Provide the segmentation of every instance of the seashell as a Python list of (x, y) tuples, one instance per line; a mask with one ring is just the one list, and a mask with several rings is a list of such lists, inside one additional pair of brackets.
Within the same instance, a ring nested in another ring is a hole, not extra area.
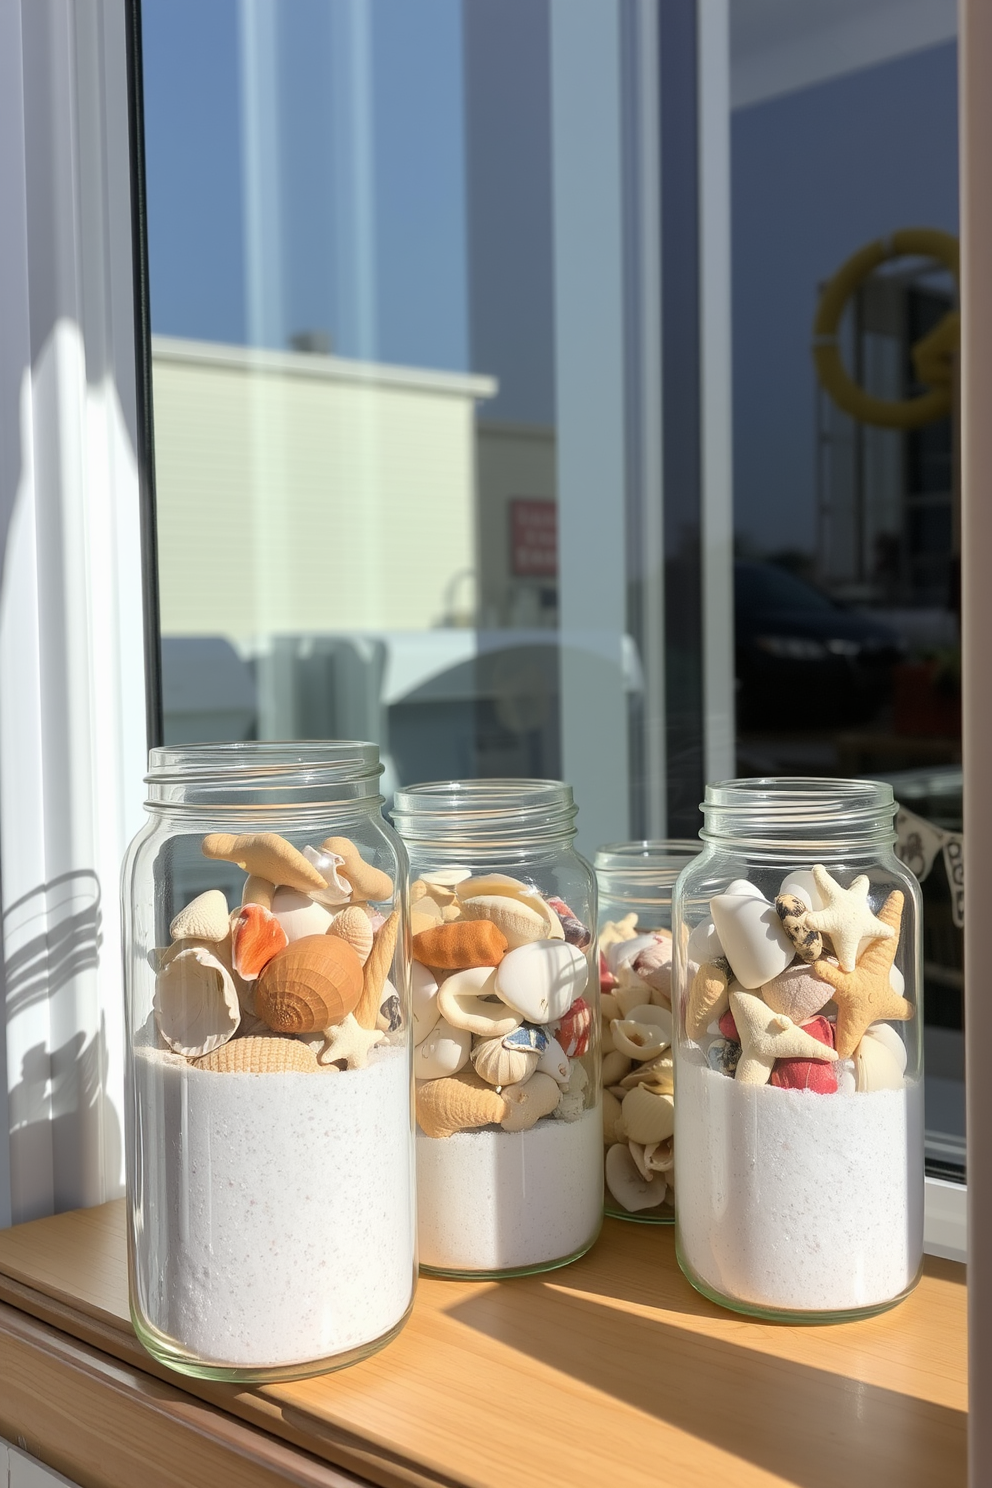
[(686, 1004), (685, 1015), (686, 1033), (691, 1040), (699, 1041), (707, 1027), (729, 1008), (729, 979), (727, 962), (722, 963), (704, 963), (699, 966), (693, 979)]
[(234, 1039), (193, 1062), (195, 1068), (224, 1073), (264, 1074), (294, 1072), (309, 1073), (318, 1071), (317, 1057), (313, 1050), (296, 1038), (269, 1036), (251, 1036)]
[(662, 994), (670, 999), (672, 974), (672, 937), (655, 936), (653, 944), (639, 953), (631, 963), (631, 971), (653, 990)]
[(794, 963), (760, 989), (764, 1000), (773, 1011), (786, 1015), (797, 1023), (803, 1023), (817, 1014), (833, 996), (833, 989), (814, 973), (811, 967), (803, 960)]
[(856, 1091), (876, 1091), (890, 1089), (895, 1090), (903, 1088), (904, 1078), (900, 1063), (889, 1048), (881, 1040), (865, 1033), (854, 1052)]
[(471, 898), (462, 898), (460, 902), (463, 914), (467, 920), (483, 920), (494, 924), (506, 939), (507, 947), (511, 950), (528, 943), (549, 938), (551, 912), (541, 915), (530, 904), (509, 896), (482, 895)]
[(523, 1018), (517, 1012), (495, 997), (495, 974), (491, 968), (481, 966), (464, 969), (445, 979), (438, 989), (437, 1002), (439, 1014), (455, 1027), (465, 1028), (482, 1038), (503, 1037), (519, 1026)]
[(598, 939), (599, 951), (604, 955), (613, 944), (623, 941), (630, 941), (637, 933), (637, 914), (633, 911), (618, 921), (606, 921), (599, 932)]
[(158, 974), (153, 1002), (156, 1024), (162, 1037), (172, 1050), (189, 1058), (209, 1053), (230, 1039), (240, 1024), (241, 1008), (236, 987), (228, 967), (207, 947), (193, 946), (178, 951), (165, 961)]
[(533, 910), (541, 919), (545, 927), (543, 938), (557, 940), (564, 939), (564, 932), (559, 918), (538, 891), (532, 886), (507, 875), (492, 873), (462, 880), (457, 887), (458, 898), (463, 907), (468, 900), (484, 897), (494, 897), (518, 902)]
[(564, 901), (556, 897), (550, 897), (546, 902), (558, 917), (562, 927), (563, 937), (565, 941), (576, 946), (580, 949), (586, 949), (591, 943), (592, 938), (591, 931), (572, 911)]
[(472, 1036), (469, 1031), (455, 1028), (444, 1019), (440, 1019), (425, 1039), (414, 1048), (413, 1071), (417, 1080), (435, 1080), (454, 1075), (468, 1063), (471, 1054)]
[(907, 1067), (908, 1053), (906, 1045), (896, 1029), (890, 1024), (885, 1022), (878, 1022), (870, 1025), (863, 1036), (873, 1038), (885, 1046), (895, 1059), (903, 1075)]
[(543, 1025), (560, 1020), (587, 986), (589, 972), (585, 954), (565, 941), (547, 940), (534, 941), (509, 951), (501, 961), (496, 972), (495, 991), (509, 1006), (516, 1009), (526, 1021)]
[(622, 1017), (623, 1013), (614, 992), (601, 993), (600, 1002), (601, 1019), (604, 1025), (613, 1019)]
[(806, 909), (819, 913), (825, 906), (812, 871), (808, 870), (795, 870), (786, 875), (779, 888), (779, 896), (789, 895), (802, 901)]
[(400, 916), (399, 910), (394, 910), (374, 935), (372, 947), (363, 969), (363, 985), (360, 999), (354, 1010), (356, 1019), (361, 1027), (371, 1030), (375, 1025), (388, 975), (391, 968), (399, 932)]
[(653, 1060), (636, 1065), (617, 1083), (626, 1091), (643, 1084), (647, 1085), (658, 1093), (672, 1094), (674, 1086), (673, 1057), (669, 1051)]
[(392, 899), (394, 890), (393, 880), (388, 874), (367, 863), (356, 846), (350, 839), (334, 836), (325, 839), (321, 846), (322, 852), (333, 854), (342, 860), (339, 876), (351, 884), (355, 897), (363, 901), (383, 902)]
[(584, 998), (578, 997), (560, 1020), (557, 1035), (561, 1047), (569, 1057), (580, 1057), (588, 1053), (592, 1024), (592, 1010)]
[(599, 976), (600, 989), (601, 993), (605, 994), (611, 991), (616, 985), (616, 979), (614, 978), (607, 965), (604, 953), (599, 949), (598, 954)]
[(386, 995), (382, 1001), (376, 1023), (376, 1027), (382, 1031), (389, 1033), (395, 1032), (403, 1026), (402, 1008), (399, 996), (387, 980), (385, 988)]
[(697, 965), (716, 962), (725, 955), (711, 918), (699, 922), (690, 933), (686, 948), (687, 959)]
[(605, 1087), (620, 1084), (631, 1068), (631, 1059), (618, 1051), (613, 1051), (602, 1058), (602, 1082)]
[(272, 901), (277, 887), (269, 881), (257, 875), (249, 875), (245, 881), (242, 893), (242, 906), (250, 904), (256, 904), (270, 910)]
[(621, 968), (621, 980), (615, 988), (613, 995), (619, 1007), (621, 1017), (627, 1017), (634, 1008), (650, 1002), (650, 989), (638, 978), (633, 975), (628, 968)]
[(506, 1111), (506, 1100), (493, 1088), (472, 1072), (463, 1069), (458, 1075), (438, 1080), (424, 1081), (416, 1085), (416, 1113), (419, 1126), (427, 1137), (438, 1139), (450, 1137), (458, 1132), (500, 1122)]
[(604, 1143), (608, 1146), (621, 1139), (619, 1131), (622, 1110), (621, 1101), (607, 1089), (602, 1091), (602, 1104)]
[(503, 1043), (508, 1048), (517, 1048), (527, 1050), (536, 1050), (539, 1055), (544, 1053), (553, 1041), (545, 1029), (531, 1025), (523, 1024), (503, 1037)]
[(428, 887), (428, 891), (434, 893), (439, 890), (450, 895), (455, 896), (459, 885), (471, 877), (471, 869), (456, 866), (444, 869), (436, 869), (422, 875), (422, 880)]
[(775, 907), (783, 928), (794, 946), (797, 954), (804, 962), (811, 963), (820, 957), (823, 951), (823, 941), (821, 933), (807, 923), (808, 909), (805, 900), (791, 894), (781, 894), (775, 898)]
[(284, 838), (274, 833), (257, 833), (238, 836), (218, 833), (205, 836), (202, 843), (202, 853), (209, 858), (234, 862), (250, 875), (259, 877), (277, 885), (285, 885), (305, 893), (325, 888), (324, 879), (306, 857)]
[(645, 1168), (650, 1172), (670, 1173), (674, 1167), (674, 1138), (671, 1136), (660, 1142), (647, 1144), (643, 1147), (642, 1152)]
[(750, 894), (727, 892), (710, 899), (710, 911), (726, 957), (736, 978), (745, 989), (752, 990), (773, 979), (791, 963), (795, 955), (795, 947), (783, 928), (774, 906), (756, 891)]
[(643, 1005), (633, 1010), (629, 1018), (615, 1021), (612, 1025), (613, 1036), (616, 1049), (633, 1059), (642, 1060), (652, 1059), (671, 1044), (673, 1028), (672, 1014), (668, 1010), (650, 1005)]
[(321, 876), (325, 886), (323, 890), (313, 891), (312, 896), (316, 901), (332, 909), (348, 904), (352, 898), (352, 884), (339, 873), (345, 859), (341, 855), (320, 850), (308, 846), (303, 849), (304, 855)]
[(230, 927), (229, 911), (225, 895), (220, 890), (208, 890), (195, 898), (175, 916), (170, 925), (170, 935), (173, 941), (190, 938), (212, 942), (222, 941), (227, 937)]
[(415, 1044), (423, 1042), (440, 1017), (440, 1010), (437, 1004), (438, 983), (432, 971), (418, 962), (412, 962), (411, 967), (411, 1000), (412, 1034)]
[(461, 921), (464, 917), (461, 904), (456, 901), (442, 907), (442, 923), (453, 923)]
[(838, 1059), (834, 1066), (837, 1076), (837, 1090), (840, 1095), (853, 1095), (857, 1090), (856, 1081), (855, 1063), (853, 1058), (842, 1060)]
[(638, 934), (627, 940), (613, 943), (606, 950), (606, 960), (609, 969), (615, 976), (623, 966), (628, 966), (643, 951), (654, 945), (654, 936), (650, 934)]
[(362, 968), (354, 949), (343, 940), (325, 935), (315, 935), (292, 942), (268, 962), (258, 979), (255, 998), (256, 1011), (275, 1032), (304, 1033), (325, 1029), (343, 1020), (357, 1005), (362, 993)]
[(571, 1067), (569, 1058), (556, 1038), (547, 1039), (546, 1046), (540, 1056), (537, 1068), (538, 1072), (548, 1074), (561, 1086), (569, 1084), (571, 1076)]
[(709, 1068), (716, 1072), (733, 1077), (741, 1057), (742, 1050), (740, 1043), (721, 1036), (715, 1039), (706, 1048), (706, 1058)]
[(290, 942), (309, 936), (326, 934), (333, 920), (332, 912), (324, 905), (293, 888), (278, 887), (273, 896), (270, 913), (278, 920)]
[(894, 964), (890, 967), (889, 978), (890, 985), (897, 996), (904, 997), (905, 993), (905, 978), (901, 970)]
[(506, 939), (493, 923), (482, 920), (441, 925), (416, 934), (413, 939), (413, 955), (415, 959), (429, 966), (447, 970), (465, 969), (471, 967), (492, 967), (498, 965), (506, 952)]
[(615, 1201), (629, 1213), (656, 1207), (665, 1201), (667, 1190), (667, 1181), (663, 1174), (657, 1173), (647, 1180), (640, 1173), (627, 1145), (619, 1142), (609, 1148), (606, 1155), (605, 1171), (606, 1185)]
[(560, 1086), (558, 1103), (550, 1114), (554, 1119), (568, 1122), (577, 1120), (583, 1115), (586, 1108), (585, 1096), (579, 1091), (570, 1091)]
[(420, 900), (417, 906), (411, 907), (410, 920), (411, 934), (415, 937), (425, 932), (437, 928), (442, 922), (441, 917), (434, 915), (430, 912), (421, 912), (419, 906)]
[(365, 910), (358, 906), (350, 906), (337, 914), (325, 933), (344, 939), (352, 946), (364, 967), (372, 949), (374, 937), (370, 920)]
[(525, 1046), (506, 1046), (502, 1038), (494, 1037), (477, 1043), (471, 1054), (472, 1062), (478, 1074), (488, 1083), (495, 1086), (507, 1086), (528, 1080), (538, 1066), (541, 1056), (537, 1048)]
[(600, 1032), (600, 1052), (603, 1057), (615, 1051), (615, 1047), (612, 1030), (614, 1019), (602, 1024)]
[(663, 1141), (674, 1132), (674, 1096), (655, 1093), (640, 1085), (629, 1091), (622, 1103), (622, 1127), (627, 1139), (645, 1144)]
[(269, 960), (288, 945), (288, 936), (280, 921), (261, 904), (247, 903), (233, 915), (230, 922), (232, 937), (232, 964), (238, 975), (247, 980), (255, 980)]
[(506, 1132), (517, 1132), (530, 1129), (544, 1116), (550, 1115), (559, 1104), (560, 1090), (556, 1081), (548, 1075), (541, 1073), (534, 1073), (523, 1083), (509, 1086), (502, 1092), (507, 1108), (500, 1124)]
[(589, 1086), (589, 1074), (583, 1065), (575, 1060), (569, 1060), (570, 1067), (568, 1084), (567, 1088), (572, 1091), (583, 1091)]

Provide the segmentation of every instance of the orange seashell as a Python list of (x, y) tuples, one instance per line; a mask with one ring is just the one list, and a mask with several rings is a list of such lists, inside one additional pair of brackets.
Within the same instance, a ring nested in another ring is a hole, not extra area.
[(288, 938), (279, 920), (264, 906), (254, 903), (247, 903), (232, 916), (232, 956), (234, 968), (238, 975), (247, 980), (256, 978), (268, 962), (288, 944)]
[(304, 937), (289, 944), (268, 962), (258, 979), (255, 1001), (256, 1012), (275, 1032), (310, 1033), (338, 1023), (354, 1010), (362, 993), (363, 973), (361, 961), (352, 946), (342, 939), (324, 934)]
[(508, 940), (492, 921), (482, 919), (443, 924), (416, 934), (413, 938), (413, 957), (423, 964), (445, 970), (452, 970), (480, 966), (497, 966), (507, 950)]

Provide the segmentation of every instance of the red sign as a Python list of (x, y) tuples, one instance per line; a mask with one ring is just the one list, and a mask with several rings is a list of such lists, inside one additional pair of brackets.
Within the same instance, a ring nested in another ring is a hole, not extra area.
[(554, 500), (535, 498), (515, 498), (510, 500), (511, 538), (511, 570), (514, 577), (551, 578), (557, 577), (557, 506)]

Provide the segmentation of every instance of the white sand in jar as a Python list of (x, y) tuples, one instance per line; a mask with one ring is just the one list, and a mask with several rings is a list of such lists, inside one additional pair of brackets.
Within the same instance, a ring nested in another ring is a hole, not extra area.
[(417, 1133), (418, 1226), (421, 1264), (439, 1269), (487, 1271), (525, 1267), (565, 1258), (591, 1242), (600, 1227), (603, 1191), (601, 1110), (598, 1105), (573, 1122), (544, 1118), (528, 1131), (509, 1133), (493, 1126), (436, 1140)]
[(791, 1310), (830, 1311), (873, 1306), (899, 1296), (915, 1279), (922, 1245), (923, 1221), (922, 1100), (919, 1084), (909, 1084), (902, 1090), (829, 1095), (741, 1084), (698, 1063), (690, 1053), (679, 1056), (676, 1084), (677, 1219), (681, 1254), (702, 1282), (723, 1294), (754, 1306)]
[(198, 1070), (172, 1056), (137, 1048), (135, 1060), (144, 1189), (137, 1195), (140, 1257), (137, 1290), (140, 1309), (153, 1327), (202, 1360), (246, 1368), (291, 1365), (333, 1356), (377, 1339), (402, 1319), (412, 1297), (415, 1217), (409, 1138), (409, 1076), (405, 1050), (374, 1050), (368, 1068), (330, 1074), (224, 1074)]

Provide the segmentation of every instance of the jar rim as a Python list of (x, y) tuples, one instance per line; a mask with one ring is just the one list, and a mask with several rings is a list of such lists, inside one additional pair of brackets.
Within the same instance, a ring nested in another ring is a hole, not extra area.
[(391, 812), (394, 824), (404, 840), (441, 845), (463, 844), (467, 849), (474, 839), (481, 846), (507, 843), (521, 837), (568, 839), (575, 837), (574, 820), (578, 812), (570, 785), (554, 779), (495, 777), (482, 779), (446, 780), (416, 783), (395, 792)]
[(667, 860), (679, 861), (697, 856), (702, 849), (698, 839), (645, 839), (608, 843), (596, 849), (594, 856), (594, 865), (598, 870), (607, 872), (627, 870), (648, 871), (653, 865), (664, 866)]
[(898, 808), (889, 781), (849, 778), (792, 776), (788, 777), (748, 777), (707, 784), (701, 809), (705, 820), (700, 836), (704, 842), (731, 840), (781, 844), (805, 835), (810, 844), (856, 840), (895, 841), (893, 819)]
[(382, 802), (377, 783), (383, 770), (375, 743), (354, 740), (249, 740), (168, 744), (149, 749), (146, 808), (154, 811), (169, 810), (184, 812), (206, 809), (235, 813), (310, 810), (347, 803), (367, 809)]

